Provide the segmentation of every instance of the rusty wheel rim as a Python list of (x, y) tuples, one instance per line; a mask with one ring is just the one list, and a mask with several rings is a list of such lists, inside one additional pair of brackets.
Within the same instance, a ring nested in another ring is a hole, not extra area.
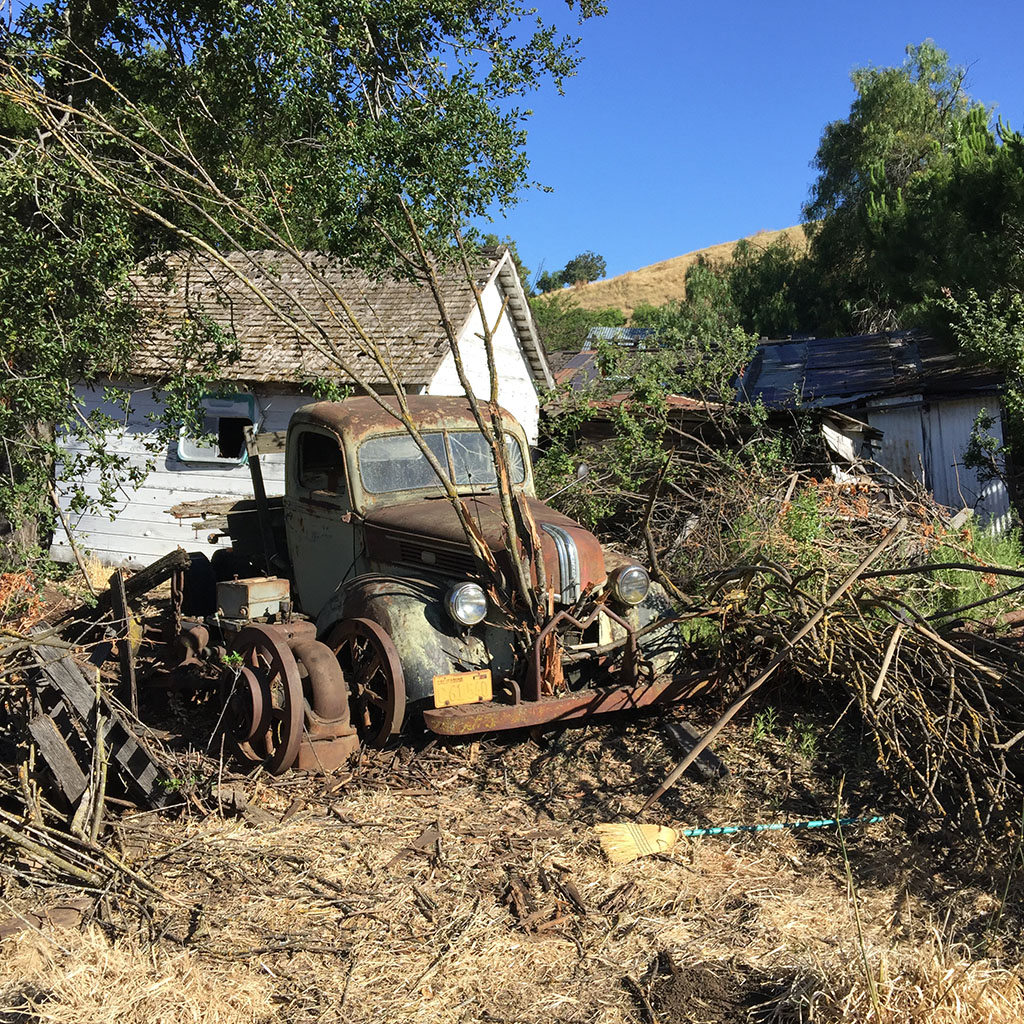
[(234, 647), (242, 657), (242, 666), (235, 689), (241, 711), (235, 735), (241, 754), (252, 761), (262, 761), (266, 769), (273, 774), (279, 774), (291, 766), (297, 758), (303, 728), (303, 693), (298, 666), (288, 646), (261, 625), (253, 624), (240, 631)]
[(327, 644), (335, 653), (349, 687), (352, 721), (364, 742), (375, 747), (382, 747), (394, 736), (400, 733), (406, 710), (406, 696), (403, 673), (396, 649), (389, 636), (379, 624), (367, 619), (351, 619), (340, 623), (331, 634)]
[(250, 745), (250, 741), (256, 736), (265, 714), (262, 690), (258, 679), (250, 668), (243, 666), (232, 674), (228, 711), (227, 732), (236, 742), (242, 755), (253, 761), (262, 761), (262, 756), (257, 755)]

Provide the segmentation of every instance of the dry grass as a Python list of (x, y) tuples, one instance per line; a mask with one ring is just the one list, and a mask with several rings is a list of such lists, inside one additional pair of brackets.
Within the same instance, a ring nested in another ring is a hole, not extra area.
[[(581, 308), (591, 310), (613, 307), (621, 309), (628, 318), (639, 304), (662, 305), (685, 297), (685, 278), (687, 270), (701, 255), (714, 262), (729, 261), (736, 242), (732, 241), (692, 252), (614, 277), (574, 287), (571, 292)], [(780, 230), (759, 232), (749, 239), (756, 244), (766, 246), (785, 236), (795, 246), (804, 247), (806, 240), (802, 226), (794, 226)]]
[[(354, 1022), (580, 1021), (616, 1024), (639, 1021), (874, 1020), (844, 867), (834, 836), (825, 831), (682, 841), (670, 854), (616, 867), (604, 860), (592, 825), (633, 812), (676, 757), (653, 720), (568, 730), (543, 748), (524, 738), (376, 754), (355, 771), (326, 781), (292, 775), (244, 782), (249, 799), (265, 813), (261, 822), (192, 814), (176, 821), (147, 814), (124, 818), (110, 839), (166, 894), (145, 921), (110, 900), (97, 907), (111, 940), (92, 923), (83, 933), (52, 932), (0, 945), (3, 1021), (344, 1020)], [(897, 821), (847, 835), (867, 951), (884, 1021), (935, 1024), (1022, 1019), (1024, 1006), (1016, 973), (995, 959), (997, 943), (972, 956), (960, 922), (973, 922), (975, 938), (988, 936), (1000, 901), (980, 885), (920, 871), (924, 851), (912, 847)], [(716, 788), (690, 781), (668, 795), (655, 819), (675, 827), (797, 817), (829, 812), (827, 774), (768, 737), (752, 744), (749, 724), (735, 729), (721, 750), (735, 774)], [(850, 799), (872, 800), (872, 780), (866, 778), (861, 792), (848, 780)], [(10, 1015), (31, 996), (36, 1002), (23, 1018)]]
[(146, 948), (131, 934), (113, 942), (95, 924), (80, 932), (22, 933), (15, 944), (9, 939), (3, 951), (3, 979), (0, 986), (0, 1020), (34, 1020), (63, 1024), (238, 1024), (274, 1019), (270, 998), (275, 986), (271, 977), (261, 971), (201, 962), (201, 958), (180, 948)]

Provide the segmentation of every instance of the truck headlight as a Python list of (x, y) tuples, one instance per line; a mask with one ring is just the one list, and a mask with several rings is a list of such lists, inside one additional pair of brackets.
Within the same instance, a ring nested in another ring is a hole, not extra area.
[(650, 578), (648, 573), (642, 566), (634, 565), (621, 568), (614, 576), (612, 583), (613, 594), (620, 601), (629, 605), (639, 605), (647, 596), (650, 589)]
[(485, 592), (479, 584), (471, 582), (465, 582), (452, 586), (447, 595), (446, 604), (449, 615), (458, 623), (468, 626), (475, 625), (483, 620), (487, 611), (487, 602)]

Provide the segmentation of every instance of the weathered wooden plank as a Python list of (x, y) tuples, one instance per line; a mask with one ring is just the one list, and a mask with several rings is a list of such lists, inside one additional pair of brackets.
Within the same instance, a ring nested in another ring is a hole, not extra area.
[(54, 721), (48, 715), (41, 715), (31, 720), (28, 728), (41, 756), (54, 776), (58, 784), (70, 802), (74, 802), (78, 800), (87, 787), (87, 779)]
[(177, 519), (196, 518), (204, 519), (210, 516), (224, 515), (231, 510), (235, 504), (244, 499), (239, 497), (212, 496), (208, 498), (180, 502), (169, 509), (168, 514)]
[[(179, 547), (145, 568), (141, 569), (124, 582), (125, 595), (128, 599), (141, 596), (170, 579), (176, 570), (187, 568), (190, 564), (190, 556), (188, 552)], [(95, 610), (97, 615), (110, 609), (112, 605), (112, 593), (110, 589), (98, 598)]]
[(243, 428), (249, 459), (249, 468), (252, 479), (253, 490), (264, 558), (263, 563), (265, 571), (268, 575), (272, 574), (276, 550), (270, 519), (267, 497), (259, 454), (259, 439), (250, 425)]
[(66, 650), (45, 645), (34, 645), (32, 650), (37, 664), (49, 683), (56, 687), (86, 724), (90, 720), (95, 702), (95, 689), (86, 679), (81, 668), (70, 656)]
[(135, 659), (135, 653), (132, 642), (131, 627), (131, 615), (125, 590), (124, 572), (119, 568), (114, 571), (111, 583), (112, 608), (116, 618), (124, 622), (124, 631), (118, 642), (119, 665), (121, 673), (121, 694), (127, 697), (127, 703), (133, 715), (138, 717), (138, 700)]
[[(104, 719), (102, 734), (107, 758), (121, 769), (119, 775), (131, 794), (154, 808), (169, 802), (170, 794), (159, 786), (166, 774), (143, 742), (133, 731), (121, 712), (101, 693), (101, 713)], [(78, 715), (90, 748), (93, 742), (96, 697), (95, 690), (86, 680), (83, 670), (65, 650), (39, 645), (31, 648), (45, 685), (52, 687), (61, 694), (69, 707)], [(68, 747), (68, 754), (74, 761), (74, 756)]]
[(119, 766), (123, 778), (132, 794), (152, 807), (161, 807), (170, 800), (170, 792), (159, 784), (166, 776), (164, 771), (153, 759), (145, 745), (115, 712), (104, 731), (104, 740), (109, 760)]
[(262, 431), (255, 436), (255, 445), (258, 455), (266, 455), (284, 453), (286, 449), (287, 430), (279, 430), (277, 431)]

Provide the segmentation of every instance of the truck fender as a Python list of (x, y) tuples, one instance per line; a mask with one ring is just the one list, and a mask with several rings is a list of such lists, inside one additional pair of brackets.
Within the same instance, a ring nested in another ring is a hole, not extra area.
[(317, 618), (317, 635), (322, 638), (339, 622), (353, 618), (370, 618), (386, 631), (394, 644), (404, 673), (407, 700), (410, 705), (432, 701), (434, 675), (486, 667), (489, 661), (482, 639), (458, 628), (444, 610), (444, 591), (440, 584), (420, 579), (379, 575), (368, 575), (342, 584), (324, 607)]

